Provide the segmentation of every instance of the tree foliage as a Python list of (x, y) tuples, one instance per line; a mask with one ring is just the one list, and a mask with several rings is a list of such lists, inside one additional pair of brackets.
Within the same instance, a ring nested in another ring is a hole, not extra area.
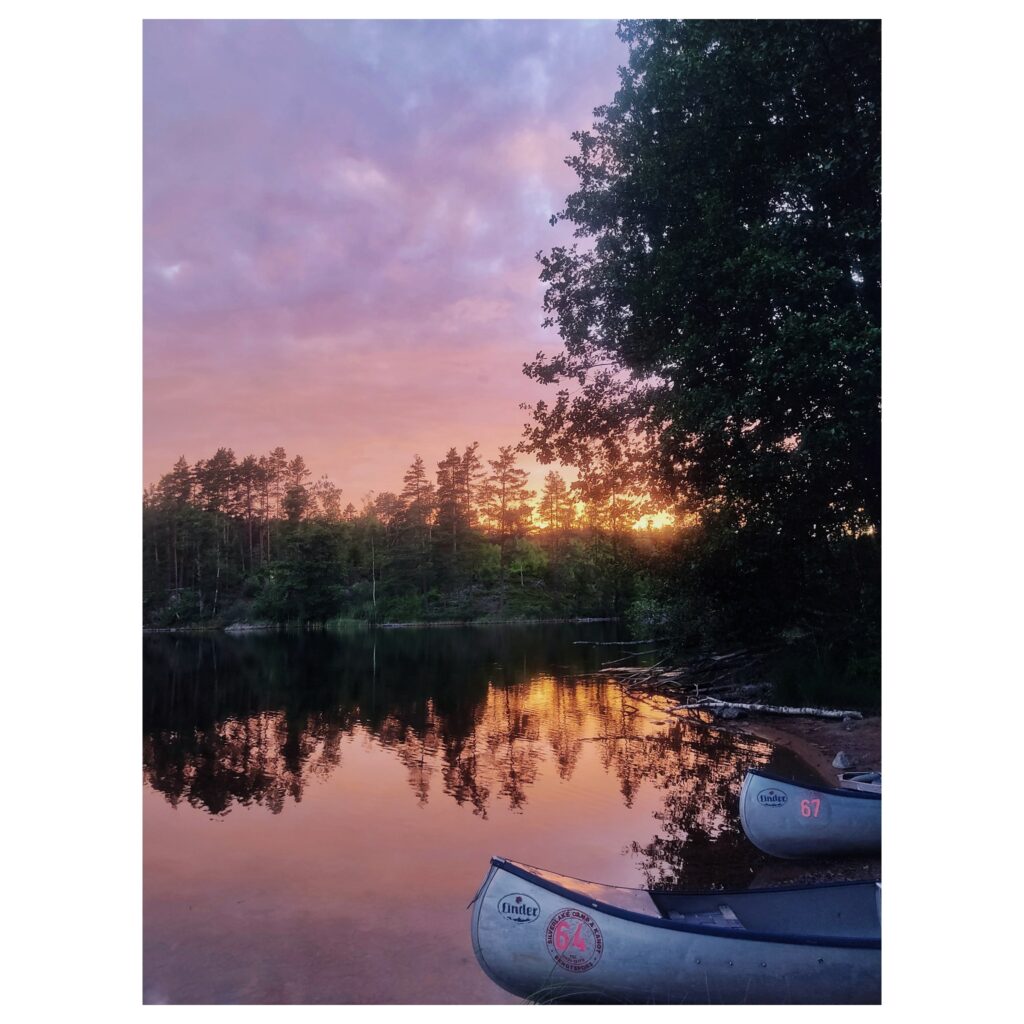
[(530, 529), (533, 509), (530, 503), (536, 492), (528, 489), (528, 472), (517, 466), (514, 446), (501, 446), (497, 460), (487, 460), (492, 470), (482, 483), (479, 494), (481, 515), (497, 535), (503, 554), (508, 543), (514, 538), (524, 536)]
[(525, 366), (528, 377), (559, 387), (554, 401), (536, 403), (524, 444), (541, 458), (579, 467), (582, 479), (613, 493), (605, 467), (612, 467), (634, 492), (655, 496), (701, 524), (667, 568), (674, 588), (684, 586), (697, 606), (719, 605), (734, 623), (747, 619), (749, 588), (757, 588), (776, 621), (828, 606), (843, 548), (853, 537), (880, 532), (880, 25), (871, 21), (660, 21), (623, 22), (618, 32), (631, 51), (614, 100), (596, 110), (593, 128), (573, 134), (578, 151), (568, 159), (579, 185), (553, 220), (573, 224), (577, 242), (540, 254), (547, 326), (557, 326), (564, 347)]
[(594, 128), (574, 134), (579, 152), (568, 160), (580, 182), (558, 216), (593, 244), (557, 247), (541, 257), (548, 325), (557, 325), (565, 349), (526, 366), (530, 377), (563, 386), (553, 404), (537, 403), (528, 443), (542, 456), (578, 466), (596, 450), (637, 452), (647, 484), (677, 503), (708, 514), (727, 509), (737, 522), (759, 521), (780, 532), (806, 536), (880, 525), (880, 225), (880, 34), (878, 22), (816, 21), (652, 21), (623, 24), (619, 33), (631, 48), (614, 101), (598, 109)]

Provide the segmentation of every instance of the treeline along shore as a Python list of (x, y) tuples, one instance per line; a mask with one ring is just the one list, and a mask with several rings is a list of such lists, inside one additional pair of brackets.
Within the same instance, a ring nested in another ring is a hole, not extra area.
[(618, 617), (636, 600), (641, 578), (669, 541), (667, 532), (632, 529), (646, 505), (638, 495), (571, 488), (559, 472), (548, 472), (541, 494), (532, 491), (510, 445), (485, 462), (474, 443), (460, 452), (452, 447), (431, 474), (417, 455), (404, 475), (401, 489), (367, 496), (358, 508), (342, 500), (342, 491), (325, 476), (313, 481), (301, 454), (289, 458), (284, 449), (239, 459), (225, 447), (190, 466), (183, 457), (144, 497), (144, 622), (152, 628), (253, 623), (320, 625), (338, 619), (359, 619), (374, 623)]

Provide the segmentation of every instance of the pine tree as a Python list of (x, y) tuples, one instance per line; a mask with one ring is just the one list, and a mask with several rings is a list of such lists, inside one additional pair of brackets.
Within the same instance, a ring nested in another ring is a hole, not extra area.
[(477, 451), (479, 443), (475, 442), (471, 445), (467, 446), (461, 458), (458, 482), (458, 493), (460, 510), (464, 521), (467, 526), (475, 525), (477, 517), (477, 504), (480, 482), (483, 475), (481, 460)]
[(461, 485), (463, 464), (455, 447), (451, 447), (448, 451), (444, 459), (438, 463), (436, 496), (437, 500), (437, 523), (440, 532), (450, 540), (451, 552), (453, 556), (457, 553), (461, 510)]
[(281, 508), (287, 518), (291, 522), (297, 522), (301, 520), (308, 510), (310, 503), (310, 495), (304, 483), (304, 479), (311, 475), (301, 455), (296, 455), (286, 466), (283, 473), (284, 487), (284, 494), (281, 500)]
[(418, 454), (404, 475), (401, 498), (405, 506), (405, 516), (407, 525), (421, 548), (425, 548), (429, 544), (432, 521), (436, 500), (435, 490), (427, 476), (423, 459)]
[(194, 490), (194, 479), (192, 471), (183, 454), (175, 464), (171, 472), (163, 476), (157, 486), (158, 500), (165, 506), (169, 522), (167, 533), (167, 559), (169, 579), (174, 590), (181, 588), (184, 582), (184, 568), (186, 535), (183, 520), (193, 496)]
[(541, 520), (548, 529), (563, 534), (572, 527), (575, 516), (574, 503), (567, 484), (562, 476), (555, 471), (551, 471), (545, 476), (544, 488), (538, 508), (538, 514)]
[(481, 511), (498, 537), (504, 566), (506, 548), (512, 538), (524, 535), (528, 530), (532, 513), (530, 501), (535, 495), (534, 491), (528, 489), (528, 475), (526, 471), (516, 466), (516, 456), (512, 445), (499, 448), (499, 458), (487, 461), (492, 469), (481, 490)]
[(288, 461), (285, 449), (279, 446), (272, 450), (267, 459), (267, 467), (269, 474), (269, 483), (271, 495), (274, 501), (274, 517), (280, 518), (282, 511), (281, 503), (286, 485), (288, 466)]
[(248, 549), (249, 568), (253, 568), (253, 526), (259, 489), (259, 470), (258, 463), (254, 456), (248, 455), (239, 463), (237, 472), (239, 511), (245, 520)]

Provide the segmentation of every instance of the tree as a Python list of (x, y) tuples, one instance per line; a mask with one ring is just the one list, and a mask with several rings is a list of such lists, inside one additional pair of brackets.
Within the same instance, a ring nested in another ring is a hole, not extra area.
[(342, 519), (341, 500), (342, 490), (333, 483), (326, 475), (322, 475), (310, 488), (311, 505), (315, 508), (315, 517), (325, 522), (337, 522)]
[(266, 456), (261, 456), (257, 464), (260, 481), (260, 504), (262, 525), (261, 549), (265, 538), (265, 557), (268, 562), (272, 557), (272, 522), (280, 517), (283, 511), (282, 503), (287, 482), (288, 461), (284, 447), (278, 446)]
[(288, 486), (304, 486), (304, 480), (312, 474), (306, 466), (304, 459), (301, 455), (296, 455), (287, 465), (283, 475)]
[(629, 529), (643, 516), (653, 511), (644, 480), (634, 465), (602, 450), (594, 456), (582, 460), (578, 479), (571, 488), (584, 506), (583, 517), (590, 529), (608, 533), (615, 545), (620, 534)]
[(874, 21), (640, 21), (619, 25), (631, 53), (613, 102), (596, 110), (593, 128), (573, 134), (579, 151), (568, 160), (580, 184), (556, 216), (593, 244), (562, 246), (540, 255), (547, 326), (557, 326), (565, 348), (526, 365), (527, 376), (560, 387), (553, 403), (537, 402), (525, 445), (541, 459), (584, 467), (604, 461), (629, 467), (639, 487), (699, 516), (707, 543), (729, 548), (727, 563), (746, 572), (764, 554), (765, 573), (745, 579), (741, 594), (758, 585), (769, 607), (780, 607), (794, 595), (807, 606), (828, 593), (834, 543), (880, 527), (880, 26)]
[[(237, 511), (238, 466), (232, 449), (221, 448), (208, 460), (200, 460), (194, 468), (194, 477), (199, 488), (203, 508), (213, 516), (215, 544), (214, 591), (213, 595), (212, 614), (216, 614), (219, 600), (222, 570), (222, 544), (227, 546), (231, 518)], [(200, 564), (197, 559), (197, 570)]]
[(492, 471), (484, 481), (480, 493), (480, 511), (497, 535), (502, 554), (502, 568), (505, 564), (505, 552), (509, 541), (526, 533), (532, 516), (531, 500), (536, 493), (528, 488), (528, 473), (517, 466), (514, 446), (499, 447), (499, 458), (487, 461)]
[(557, 247), (541, 257), (547, 324), (558, 324), (565, 351), (527, 365), (527, 374), (546, 383), (575, 379), (581, 386), (573, 397), (563, 388), (553, 404), (537, 403), (528, 443), (541, 457), (574, 464), (612, 437), (639, 441), (651, 485), (670, 498), (710, 514), (726, 503), (739, 521), (755, 520), (803, 537), (880, 525), (880, 73), (880, 23), (844, 21), (649, 21), (622, 24), (618, 33), (630, 46), (629, 67), (620, 70), (621, 88), (590, 131), (576, 132), (580, 152), (568, 160), (581, 185), (556, 218), (574, 224), (577, 236), (594, 238), (593, 248)]
[(254, 456), (248, 455), (242, 459), (238, 466), (237, 477), (238, 481), (239, 507), (244, 516), (246, 527), (248, 551), (250, 570), (253, 564), (253, 527), (256, 505), (259, 489), (260, 474), (258, 463)]
[(466, 524), (470, 526), (475, 525), (480, 483), (483, 473), (481, 460), (477, 450), (479, 446), (479, 442), (474, 442), (465, 449), (461, 458), (457, 484), (458, 498), (463, 518)]
[(478, 441), (466, 447), (461, 457), (455, 447), (449, 449), (444, 459), (438, 464), (436, 497), (437, 505), (437, 524), (441, 532), (450, 538), (452, 556), (457, 553), (459, 536), (464, 533), (473, 525), (475, 517), (475, 504), (481, 471), (481, 462), (477, 452)]
[(545, 475), (544, 487), (537, 510), (541, 521), (547, 529), (563, 534), (571, 528), (575, 520), (575, 507), (567, 484), (562, 476), (554, 470)]
[(183, 454), (175, 464), (171, 472), (163, 476), (157, 486), (157, 494), (163, 500), (176, 504), (184, 505), (192, 500), (194, 489), (194, 480), (192, 472)]
[(194, 478), (201, 494), (202, 506), (208, 510), (217, 514), (229, 515), (235, 511), (235, 493), (237, 486), (238, 468), (233, 450), (229, 448), (220, 448), (209, 460), (199, 460), (194, 467)]
[(183, 523), (189, 509), (195, 489), (193, 473), (183, 454), (175, 464), (171, 472), (163, 476), (156, 487), (155, 504), (164, 510), (168, 525), (166, 532), (167, 544), (167, 562), (170, 584), (175, 591), (183, 585), (184, 573), (184, 550), (186, 538)]
[(373, 513), (384, 528), (386, 541), (391, 543), (397, 534), (405, 511), (405, 505), (398, 496), (392, 492), (386, 491), (377, 495), (373, 503)]
[(300, 484), (287, 484), (281, 503), (282, 510), (287, 520), (292, 523), (296, 523), (302, 520), (308, 511), (311, 501), (311, 497), (306, 487)]
[(429, 544), (432, 521), (435, 507), (435, 490), (426, 473), (424, 460), (417, 454), (403, 477), (403, 489), (400, 496), (405, 506), (405, 517), (407, 526), (412, 532), (421, 549), (425, 549)]
[(311, 503), (311, 495), (304, 482), (305, 478), (311, 475), (301, 455), (296, 455), (286, 466), (283, 474), (284, 484), (284, 493), (280, 503), (281, 510), (289, 522), (294, 523), (298, 522), (306, 515)]
[(289, 465), (284, 447), (278, 446), (271, 451), (267, 458), (267, 468), (269, 476), (270, 491), (274, 501), (274, 514), (279, 516), (282, 510), (281, 503), (288, 480)]
[(459, 486), (461, 467), (461, 461), (456, 448), (452, 446), (437, 466), (437, 520), (439, 529), (450, 539), (452, 555), (457, 551), (457, 542), (460, 513), (460, 490)]

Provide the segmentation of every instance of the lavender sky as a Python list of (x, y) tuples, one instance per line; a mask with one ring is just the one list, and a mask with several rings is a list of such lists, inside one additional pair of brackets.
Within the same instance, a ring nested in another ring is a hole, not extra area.
[(547, 222), (577, 181), (562, 159), (576, 150), (569, 133), (591, 125), (593, 108), (612, 99), (626, 51), (611, 22), (150, 22), (144, 29), (144, 478), (153, 483), (182, 453), (191, 462), (227, 445), (239, 456), (281, 446), (304, 455), (315, 476), (327, 473), (357, 506), (369, 490), (400, 490), (402, 473), (418, 451), (432, 470), (448, 448), (479, 440), (486, 458), (519, 439), (526, 414), (518, 406), (546, 392), (521, 374), (522, 362), (560, 345), (555, 331), (543, 331), (537, 250), (568, 240), (567, 228)]

